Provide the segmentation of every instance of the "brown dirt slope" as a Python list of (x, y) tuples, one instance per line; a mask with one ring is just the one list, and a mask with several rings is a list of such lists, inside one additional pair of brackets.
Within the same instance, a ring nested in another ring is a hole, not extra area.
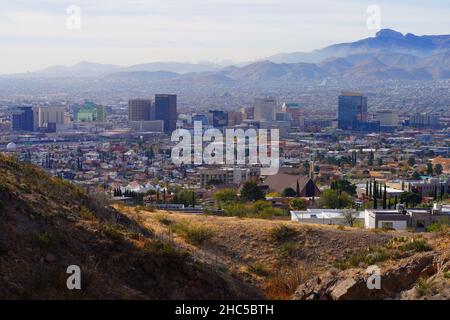
[[(258, 219), (196, 215), (165, 212), (161, 211), (153, 212), (120, 207), (120, 211), (138, 220), (161, 236), (171, 237), (171, 230), (174, 243), (198, 258), (218, 268), (225, 268), (241, 275), (263, 290), (267, 298), (280, 299), (290, 299), (298, 285), (319, 274), (333, 267), (335, 263), (347, 255), (373, 246), (382, 245), (391, 239), (397, 234), (389, 232), (374, 232), (353, 228), (340, 229), (335, 226), (310, 225), (286, 221), (275, 221)], [(207, 241), (200, 244), (192, 244), (189, 237), (178, 231), (178, 225), (188, 225), (193, 229), (197, 228), (208, 230), (211, 234)]]
[[(31, 165), (18, 163), (11, 159), (0, 156), (0, 299), (186, 299), (240, 299), (261, 297), (259, 290), (226, 270), (213, 269), (183, 251), (155, 238), (152, 230), (143, 227), (135, 221), (111, 208), (105, 208), (78, 188), (59, 179), (46, 176), (44, 172)], [(81, 267), (82, 290), (68, 290), (66, 286), (66, 268), (73, 264)]]

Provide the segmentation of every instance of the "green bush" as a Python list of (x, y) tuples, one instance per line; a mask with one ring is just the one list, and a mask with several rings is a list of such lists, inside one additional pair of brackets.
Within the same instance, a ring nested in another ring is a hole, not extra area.
[(101, 232), (106, 236), (111, 239), (116, 240), (122, 239), (123, 233), (122, 235), (121, 229), (119, 225), (108, 224), (104, 224), (101, 229)]
[(80, 217), (87, 220), (95, 220), (96, 218), (96, 217), (95, 213), (88, 209), (84, 207), (82, 207), (80, 211)]
[(168, 216), (167, 214), (157, 214), (156, 216), (155, 214), (155, 219), (160, 223), (166, 226), (168, 226), (172, 224), (173, 222)]
[(214, 234), (212, 230), (206, 227), (198, 225), (193, 225), (186, 222), (177, 222), (173, 227), (173, 231), (178, 234), (182, 236), (187, 241), (191, 243), (191, 244), (200, 245), (212, 238)]
[(362, 250), (352, 254), (348, 255), (343, 259), (335, 262), (334, 266), (342, 269), (346, 269), (352, 267), (359, 267), (360, 265), (367, 266), (371, 265), (387, 260), (392, 257), (392, 253), (387, 251), (383, 248), (374, 248), (370, 247), (365, 250)]
[(435, 222), (428, 226), (426, 229), (427, 232), (437, 233), (440, 232), (444, 232), (449, 228), (450, 222), (448, 219), (446, 219), (439, 222)]
[(446, 266), (443, 270), (444, 278), (446, 279), (450, 279), (450, 271), (448, 267)]
[(280, 258), (289, 260), (298, 257), (301, 245), (299, 243), (293, 242), (289, 242), (282, 244), (279, 248), (279, 254)]
[(292, 239), (297, 233), (297, 231), (292, 227), (285, 225), (281, 225), (276, 227), (271, 230), (271, 237), (275, 240), (280, 242), (282, 241), (286, 241)]
[(420, 252), (429, 251), (433, 249), (431, 247), (426, 241), (422, 240), (413, 240), (411, 241), (406, 243), (400, 246), (399, 249), (403, 251), (411, 251)]
[(248, 266), (248, 271), (259, 276), (263, 277), (267, 277), (269, 274), (269, 273), (261, 263), (254, 263)]
[(415, 288), (418, 296), (421, 297), (431, 292), (433, 284), (432, 282), (424, 278), (420, 278), (416, 281), (415, 286)]

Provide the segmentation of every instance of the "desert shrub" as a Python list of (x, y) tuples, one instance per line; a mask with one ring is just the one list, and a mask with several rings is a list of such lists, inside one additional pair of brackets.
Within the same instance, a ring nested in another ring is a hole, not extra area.
[(431, 280), (423, 278), (419, 278), (416, 282), (414, 287), (416, 291), (416, 293), (418, 297), (422, 297), (432, 292), (434, 283)]
[(301, 284), (308, 280), (311, 276), (303, 265), (298, 265), (288, 270), (280, 270), (276, 273), (270, 276), (264, 284), (263, 289), (265, 295), (268, 299), (279, 300), (286, 300), (290, 299), (297, 288)]
[(236, 202), (232, 203), (224, 204), (223, 206), (224, 214), (227, 216), (234, 216), (243, 217), (247, 215), (249, 208), (244, 204)]
[(411, 251), (420, 252), (429, 251), (433, 249), (431, 247), (426, 241), (422, 240), (416, 240), (414, 239), (400, 246), (399, 245), (399, 249), (403, 251)]
[(450, 279), (450, 270), (448, 266), (446, 266), (443, 270), (444, 278), (446, 279)]
[(281, 225), (276, 227), (271, 230), (271, 237), (275, 240), (280, 242), (285, 241), (287, 241), (293, 238), (297, 233), (296, 229), (292, 227), (285, 225)]
[(157, 220), (157, 221), (163, 225), (168, 226), (172, 224), (173, 222), (168, 216), (167, 214), (158, 214), (153, 217)]
[(80, 217), (87, 220), (95, 220), (96, 218), (96, 217), (95, 213), (88, 209), (84, 207), (82, 207), (80, 211)]
[(269, 271), (267, 270), (266, 269), (263, 264), (259, 263), (253, 263), (248, 266), (248, 271), (252, 273), (262, 277), (266, 277), (269, 275)]
[(426, 231), (429, 232), (435, 233), (444, 232), (449, 228), (450, 222), (448, 219), (446, 219), (444, 220), (439, 222), (435, 222), (430, 225), (426, 228)]
[(342, 259), (335, 262), (334, 266), (341, 269), (345, 269), (353, 267), (366, 266), (372, 265), (383, 261), (387, 260), (392, 257), (391, 253), (383, 248), (374, 248), (370, 247), (365, 250), (361, 250), (357, 252), (348, 255)]
[(299, 243), (295, 242), (288, 242), (283, 244), (278, 248), (279, 252), (279, 257), (284, 260), (289, 260), (298, 257), (300, 253), (300, 249), (301, 245)]
[(204, 226), (199, 225), (195, 225), (185, 222), (178, 222), (174, 224), (173, 229), (174, 232), (180, 235), (187, 241), (192, 244), (200, 245), (212, 238), (214, 234), (212, 230)]
[(116, 224), (112, 224), (106, 223), (108, 224), (104, 224), (101, 229), (102, 234), (103, 234), (109, 238), (114, 240), (118, 240), (123, 238), (122, 228), (118, 225)]
[(364, 222), (360, 220), (356, 220), (353, 225), (354, 228), (359, 228), (363, 229), (365, 228), (364, 223)]
[(165, 242), (159, 241), (155, 241), (157, 242), (148, 242), (145, 247), (148, 250), (161, 256), (172, 257), (187, 257), (189, 254), (186, 252), (180, 250), (169, 244)]

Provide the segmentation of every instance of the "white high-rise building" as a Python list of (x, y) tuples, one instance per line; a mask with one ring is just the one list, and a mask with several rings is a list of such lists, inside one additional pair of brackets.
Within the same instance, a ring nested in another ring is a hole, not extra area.
[(68, 117), (65, 112), (65, 106), (34, 106), (33, 109), (33, 131), (37, 131), (40, 128), (45, 128), (51, 126), (58, 128), (62, 128), (66, 124), (68, 123)]
[(261, 121), (272, 121), (275, 119), (276, 99), (272, 97), (268, 97), (266, 98), (255, 98), (254, 103), (254, 120)]
[(380, 110), (375, 113), (375, 116), (376, 120), (380, 121), (380, 125), (383, 126), (397, 126), (399, 122), (399, 117), (397, 112), (396, 111), (388, 110)]
[(59, 106), (51, 106), (49, 107), (39, 107), (38, 112), (38, 123), (39, 127), (47, 127), (49, 123), (53, 123), (56, 125), (63, 125), (65, 122), (65, 107)]

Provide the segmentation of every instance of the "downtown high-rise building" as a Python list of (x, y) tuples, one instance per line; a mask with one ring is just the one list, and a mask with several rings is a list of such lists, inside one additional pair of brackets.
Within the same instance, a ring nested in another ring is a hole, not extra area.
[(177, 111), (177, 96), (172, 94), (155, 94), (155, 120), (164, 120), (164, 132), (169, 133), (176, 130), (176, 125), (178, 116)]
[(266, 121), (270, 122), (274, 120), (275, 119), (276, 99), (272, 97), (268, 97), (266, 98), (255, 98), (254, 103), (254, 120), (261, 121)]
[(128, 102), (128, 120), (131, 121), (148, 121), (153, 120), (152, 113), (152, 100), (150, 99), (130, 99)]
[(228, 112), (220, 110), (209, 110), (209, 112), (211, 116), (211, 122), (214, 128), (218, 128), (221, 129), (227, 126), (228, 126)]
[(21, 107), (19, 108), (19, 112), (12, 115), (12, 127), (13, 131), (34, 131), (34, 118), (33, 107), (29, 106), (25, 106), (27, 107)]
[(337, 119), (338, 121), (338, 128), (344, 130), (357, 130), (361, 123), (366, 123), (368, 119), (367, 106), (367, 97), (360, 93), (352, 92), (344, 92), (339, 96), (338, 111)]

